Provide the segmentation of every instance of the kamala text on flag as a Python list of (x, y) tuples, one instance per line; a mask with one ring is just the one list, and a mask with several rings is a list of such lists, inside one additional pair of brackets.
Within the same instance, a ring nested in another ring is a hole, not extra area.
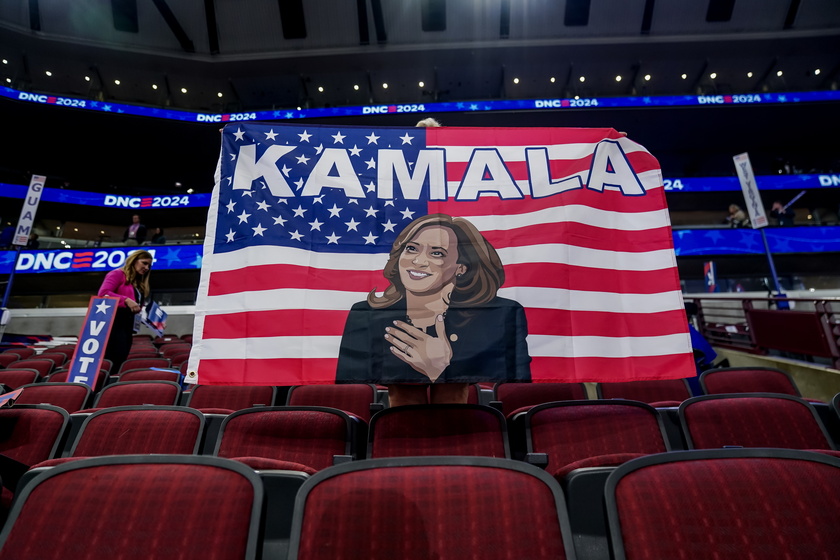
[[(373, 306), (400, 276), (383, 277), (393, 243), (408, 225), (427, 215), (442, 214), (479, 231), (481, 260), (500, 281), (476, 309), (465, 309), (461, 315), (487, 318), (456, 334), (456, 303), (439, 317), (443, 327), (452, 370), (458, 361), (465, 372), (470, 362), (460, 350), (466, 339), (488, 337), (509, 350), (485, 361), (475, 354), (473, 381), (499, 378), (479, 371), (486, 362), (508, 363), (511, 379), (541, 382), (622, 381), (685, 377), (695, 375), (661, 173), (656, 159), (641, 146), (611, 129), (515, 128), (385, 128), (268, 124), (231, 124), (224, 127), (216, 184), (209, 211), (188, 381), (209, 384), (291, 385), (335, 382), (340, 352), (361, 351), (369, 362), (387, 369), (373, 351), (386, 335), (375, 326)], [(412, 321), (403, 301), (387, 308), (405, 330)], [(468, 277), (480, 266), (475, 260), (457, 269)], [(510, 332), (514, 340), (492, 339)], [(350, 339), (350, 331), (370, 334)], [(415, 345), (405, 344), (406, 356)]]

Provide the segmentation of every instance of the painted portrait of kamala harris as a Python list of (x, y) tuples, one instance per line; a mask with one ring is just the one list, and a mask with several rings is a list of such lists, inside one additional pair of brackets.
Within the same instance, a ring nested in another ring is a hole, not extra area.
[(509, 381), (527, 382), (531, 380), (525, 309), (517, 302), (496, 295), (506, 279), (502, 263), (494, 248), (468, 220), (443, 214), (429, 214), (409, 223), (393, 243), (383, 274), (389, 284), (380, 296), (373, 287), (366, 300), (353, 305), (346, 322), (341, 341), (336, 377), (336, 383), (463, 383)]

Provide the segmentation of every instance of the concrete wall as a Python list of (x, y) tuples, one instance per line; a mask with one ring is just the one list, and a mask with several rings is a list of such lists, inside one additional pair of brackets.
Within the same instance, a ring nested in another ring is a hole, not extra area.
[(828, 402), (840, 391), (840, 370), (816, 364), (774, 356), (764, 356), (715, 347), (719, 359), (728, 358), (732, 367), (749, 366), (767, 367), (782, 370), (791, 375), (798, 387), (803, 397)]
[[(87, 308), (47, 308), (45, 309), (10, 309), (10, 322), (6, 325), (5, 332), (9, 334), (65, 336), (78, 336)], [(178, 336), (193, 333), (195, 306), (172, 306), (164, 309), (168, 314), (166, 334)], [(152, 333), (145, 326), (141, 328), (141, 333)]]

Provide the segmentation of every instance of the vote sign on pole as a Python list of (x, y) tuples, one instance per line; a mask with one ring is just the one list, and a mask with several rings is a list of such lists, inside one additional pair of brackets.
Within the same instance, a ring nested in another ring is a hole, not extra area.
[(20, 246), (27, 246), (34, 223), (34, 220), (43, 190), (46, 176), (33, 175), (29, 187), (15, 232), (12, 244)]
[(95, 388), (108, 339), (114, 320), (119, 299), (107, 296), (91, 298), (87, 313), (79, 335), (79, 340), (72, 359), (67, 380), (70, 382), (83, 383)]

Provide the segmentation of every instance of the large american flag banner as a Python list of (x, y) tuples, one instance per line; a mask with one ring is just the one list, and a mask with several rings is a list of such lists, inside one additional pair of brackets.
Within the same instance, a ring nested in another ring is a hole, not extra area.
[(661, 173), (657, 160), (641, 146), (613, 129), (541, 128), (411, 128), (229, 123), (222, 131), (222, 145), (209, 214), (187, 382), (206, 384), (257, 385), (327, 384), (335, 382), (342, 333), (352, 305), (389, 286), (382, 273), (392, 244), (406, 225), (425, 214), (440, 213), (468, 219), (498, 252), (506, 276), (497, 296), (518, 302), (525, 309), (531, 379), (535, 382), (607, 382), (688, 377), (695, 374)]

